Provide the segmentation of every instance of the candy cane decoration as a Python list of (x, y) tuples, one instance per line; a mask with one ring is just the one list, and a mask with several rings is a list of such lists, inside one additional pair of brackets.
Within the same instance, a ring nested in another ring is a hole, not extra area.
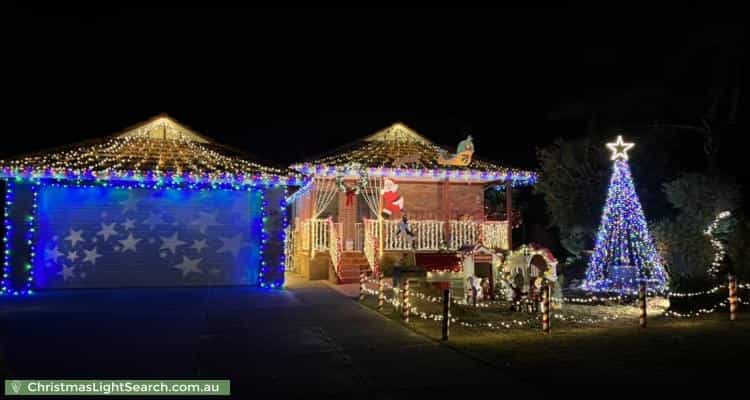
[(409, 283), (407, 279), (404, 279), (402, 290), (402, 316), (405, 323), (409, 323), (409, 307), (410, 309), (409, 300)]
[(639, 290), (640, 315), (639, 320), (639, 324), (641, 328), (646, 327), (647, 310), (646, 295), (646, 282), (641, 282)]
[(550, 333), (549, 316), (549, 302), (551, 287), (550, 285), (545, 285), (542, 289), (542, 332), (548, 334)]
[(737, 280), (735, 275), (729, 274), (729, 282), (728, 286), (729, 292), (729, 299), (730, 320), (734, 322), (737, 318), (738, 299), (737, 292)]
[(378, 274), (378, 296), (377, 309), (378, 311), (382, 311), (384, 302), (384, 287), (383, 276), (382, 272)]
[(360, 272), (359, 289), (359, 300), (360, 302), (364, 301), (365, 297), (365, 281), (366, 277), (364, 272)]

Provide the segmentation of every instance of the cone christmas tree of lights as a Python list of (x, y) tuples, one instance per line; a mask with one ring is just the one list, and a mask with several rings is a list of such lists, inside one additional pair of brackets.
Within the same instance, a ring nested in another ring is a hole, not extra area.
[(635, 145), (631, 143), (624, 143), (620, 135), (615, 142), (606, 145), (612, 151), (613, 171), (597, 237), (594, 251), (589, 261), (583, 289), (600, 292), (614, 292), (622, 294), (636, 294), (641, 282), (645, 281), (650, 292), (664, 292), (667, 288), (667, 276), (652, 240), (642, 208), (634, 186), (628, 162), (627, 151)]

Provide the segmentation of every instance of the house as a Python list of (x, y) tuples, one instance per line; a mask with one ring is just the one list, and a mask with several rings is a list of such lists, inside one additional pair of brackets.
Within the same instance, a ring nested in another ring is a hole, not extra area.
[(238, 285), (281, 287), (284, 281), (284, 243), (287, 187), (301, 182), (301, 175), (286, 169), (267, 166), (192, 130), (165, 115), (160, 115), (116, 134), (82, 143), (2, 161), (0, 171), (5, 199), (3, 234), (5, 247), (1, 294), (22, 295), (45, 289)]
[[(289, 266), (308, 279), (331, 279), (340, 282), (357, 281), (361, 270), (377, 271), (384, 256), (399, 260), (408, 252), (424, 253), (455, 252), (463, 246), (481, 243), (486, 247), (497, 250), (511, 250), (512, 227), (507, 221), (489, 220), (485, 214), (484, 193), (486, 189), (500, 187), (510, 192), (515, 187), (533, 185), (538, 177), (534, 172), (509, 168), (479, 159), (471, 136), (460, 142), (455, 152), (435, 144), (402, 123), (397, 123), (378, 132), (337, 149), (328, 154), (295, 164), (291, 168), (312, 178), (308, 184), (290, 197), (291, 223), (287, 253), (293, 255)], [(507, 215), (511, 215), (511, 196), (507, 196)]]

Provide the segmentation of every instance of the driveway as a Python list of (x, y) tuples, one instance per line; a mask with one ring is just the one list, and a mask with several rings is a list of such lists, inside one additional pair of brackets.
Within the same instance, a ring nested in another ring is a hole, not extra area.
[(0, 299), (0, 344), (9, 374), (14, 377), (64, 378), (231, 378), (233, 394), (271, 393), (277, 397), (319, 397), (407, 398), (416, 395), (439, 395), (459, 390), (468, 394), (481, 385), (502, 385), (511, 382), (507, 375), (427, 339), (359, 304), (349, 294), (355, 286), (334, 287), (324, 282), (304, 282), (291, 277), (287, 290), (268, 291), (248, 288), (197, 288), (86, 290), (42, 293), (30, 298)]

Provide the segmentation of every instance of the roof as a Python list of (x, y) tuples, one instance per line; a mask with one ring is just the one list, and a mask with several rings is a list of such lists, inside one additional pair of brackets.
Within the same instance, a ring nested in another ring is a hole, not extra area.
[(328, 176), (350, 170), (353, 165), (367, 168), (369, 174), (421, 178), (444, 178), (477, 181), (497, 181), (509, 179), (516, 185), (526, 185), (536, 183), (536, 173), (502, 166), (480, 159), (473, 155), (469, 164), (465, 166), (447, 165), (438, 163), (439, 157), (449, 158), (455, 149), (450, 150), (432, 142), (404, 124), (399, 122), (362, 139), (349, 143), (321, 156), (294, 165), (290, 167), (305, 174)]
[(134, 180), (166, 178), (209, 183), (247, 183), (259, 180), (283, 183), (291, 183), (299, 178), (299, 174), (289, 169), (276, 167), (256, 161), (250, 156), (241, 151), (221, 144), (188, 128), (165, 114), (161, 114), (113, 135), (0, 161), (3, 176), (20, 176), (77, 179)]

